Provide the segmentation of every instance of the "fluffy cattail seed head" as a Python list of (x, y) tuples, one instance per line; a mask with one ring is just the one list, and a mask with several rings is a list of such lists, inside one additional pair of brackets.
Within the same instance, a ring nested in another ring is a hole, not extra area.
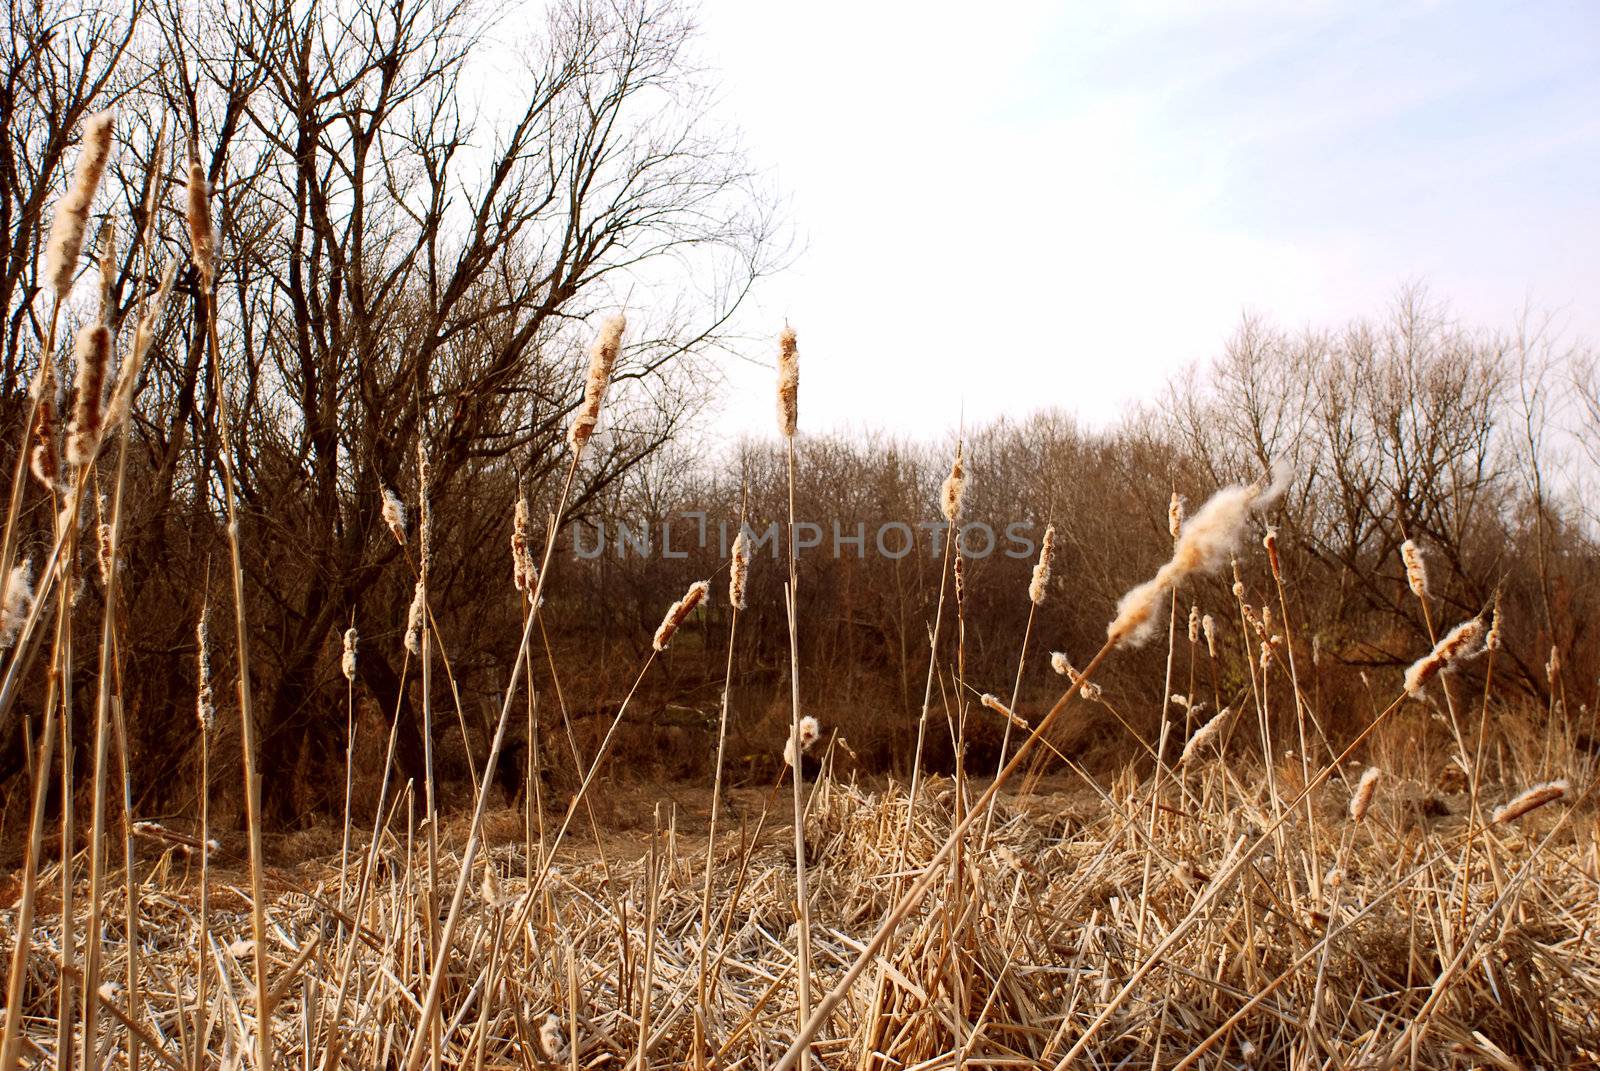
[(407, 538), (407, 515), (405, 506), (398, 496), (392, 489), (385, 487), (382, 491), (383, 500), (381, 514), (383, 520), (398, 544), (405, 545)]
[(1485, 639), (1486, 650), (1494, 651), (1500, 650), (1502, 644), (1501, 627), (1501, 611), (1498, 597), (1493, 608), (1490, 627)]
[(419, 579), (415, 584), (413, 599), (409, 607), (405, 643), (407, 650), (414, 654), (420, 654), (422, 636), (426, 618), (427, 604), (425, 584)]
[(1378, 768), (1369, 766), (1363, 773), (1351, 798), (1349, 806), (1349, 817), (1357, 823), (1364, 821), (1371, 807), (1381, 772)]
[(703, 580), (692, 583), (682, 598), (674, 602), (668, 610), (654, 636), (653, 649), (658, 652), (665, 650), (677, 630), (687, 618), (707, 597), (709, 590), (709, 582)]
[(191, 155), (188, 167), (186, 194), (186, 217), (191, 243), (191, 258), (207, 289), (215, 281), (216, 257), (216, 239), (210, 204), (211, 190), (205, 171), (196, 155)]
[(1462, 661), (1476, 654), (1480, 648), (1484, 632), (1484, 626), (1481, 618), (1473, 618), (1458, 625), (1439, 641), (1429, 654), (1412, 665), (1405, 675), (1404, 685), (1407, 694), (1415, 694), (1442, 670), (1453, 668)]
[[(807, 753), (820, 737), (820, 725), (817, 719), (812, 716), (801, 717), (798, 727), (798, 737), (801, 754)], [(794, 745), (795, 741), (792, 736), (785, 744), (783, 755), (786, 766), (794, 767)]]
[(209, 649), (209, 606), (203, 606), (196, 627), (197, 655), (197, 687), (196, 706), (197, 722), (202, 733), (210, 733), (215, 724), (215, 710)]
[(992, 693), (984, 693), (980, 700), (982, 706), (999, 714), (1010, 722), (1014, 726), (1024, 731), (1030, 731), (1029, 723), (1009, 707), (1005, 703)]
[(32, 608), (33, 598), (33, 563), (30, 558), (17, 563), (10, 571), (0, 592), (0, 650), (8, 648), (14, 643), (20, 630)]
[(958, 612), (964, 602), (965, 582), (965, 558), (959, 553), (959, 543), (953, 563), (953, 584), (955, 600), (957, 604)]
[(1225, 707), (1203, 725), (1188, 741), (1179, 760), (1180, 764), (1186, 764), (1217, 738), (1232, 713), (1231, 708)]
[(567, 443), (575, 450), (580, 450), (593, 434), (614, 367), (619, 355), (626, 324), (626, 318), (620, 314), (606, 319), (590, 350), (590, 362), (585, 382), (583, 401), (568, 431)]
[(1402, 543), (1401, 552), (1408, 585), (1415, 596), (1421, 599), (1429, 594), (1429, 582), (1426, 564), (1420, 549), (1414, 541), (1407, 539)]
[[(55, 491), (59, 475), (59, 465), (55, 434), (55, 411), (53, 382), (46, 382), (39, 398), (33, 428), (33, 443), (30, 453), (30, 471), (36, 480), (48, 490)], [(45, 376), (53, 380), (47, 368)]]
[(729, 587), (729, 605), (738, 611), (746, 608), (746, 592), (749, 564), (748, 541), (742, 526), (733, 544), (731, 553)]
[(113, 115), (108, 111), (89, 117), (84, 124), (83, 140), (72, 185), (58, 205), (46, 246), (45, 275), (60, 302), (64, 302), (73, 284), (94, 197), (106, 169), (112, 147)]
[(547, 1014), (541, 1024), (538, 1033), (540, 1048), (546, 1059), (558, 1065), (568, 1062), (567, 1042), (560, 1019), (555, 1014)]
[(531, 527), (529, 509), (525, 498), (520, 492), (515, 504), (511, 546), (514, 586), (517, 591), (526, 593), (530, 599), (537, 587), (538, 571), (533, 556), (530, 531)]
[(1048, 594), (1055, 540), (1055, 529), (1053, 525), (1048, 525), (1042, 539), (1039, 558), (1034, 568), (1029, 588), (1029, 599), (1035, 606), (1042, 605)]
[(498, 907), (503, 899), (503, 892), (501, 884), (492, 866), (486, 866), (481, 885), (481, 893), (484, 904), (492, 910)]
[(1513, 821), (1544, 805), (1562, 799), (1571, 789), (1565, 778), (1532, 786), (1493, 812), (1491, 820), (1495, 823), (1503, 823)]
[(358, 633), (356, 627), (352, 626), (343, 633), (343, 646), (341, 660), (341, 671), (347, 681), (354, 682), (357, 672), (357, 655)]
[(1179, 537), (1184, 519), (1185, 498), (1175, 491), (1171, 494), (1168, 513), (1169, 533), (1175, 542)]
[(1198, 644), (1200, 638), (1201, 624), (1201, 615), (1197, 605), (1192, 605), (1188, 620), (1188, 642), (1193, 646)]
[(110, 329), (104, 323), (85, 326), (78, 334), (75, 357), (77, 365), (73, 416), (67, 436), (67, 458), (73, 465), (87, 465), (93, 458), (104, 422), (105, 412), (105, 388), (108, 368), (112, 357), (113, 341)]
[(940, 498), (942, 514), (948, 522), (953, 523), (958, 520), (962, 512), (965, 482), (966, 477), (963, 462), (962, 448), (959, 442), (950, 473), (942, 485)]
[(1545, 668), (1548, 682), (1553, 687), (1558, 684), (1562, 664), (1558, 645), (1552, 645), (1550, 651)]
[(1216, 657), (1215, 632), (1215, 623), (1213, 617), (1209, 614), (1204, 614), (1201, 620), (1201, 625), (1208, 649), (1208, 655), (1211, 659)]
[(787, 438), (793, 438), (797, 429), (798, 367), (797, 339), (793, 329), (786, 326), (779, 337), (778, 382), (777, 392), (780, 433)]
[(1154, 633), (1156, 612), (1170, 587), (1191, 574), (1215, 569), (1240, 545), (1251, 510), (1265, 507), (1278, 498), (1287, 485), (1288, 473), (1280, 470), (1270, 485), (1256, 484), (1224, 488), (1211, 497), (1194, 516), (1185, 523), (1175, 544), (1172, 558), (1160, 568), (1152, 579), (1130, 590), (1118, 603), (1116, 616), (1107, 628), (1108, 641), (1114, 645), (1143, 643)]
[(1281, 571), (1278, 547), (1278, 529), (1274, 526), (1268, 526), (1262, 543), (1267, 553), (1271, 570), (1275, 578), (1281, 577)]

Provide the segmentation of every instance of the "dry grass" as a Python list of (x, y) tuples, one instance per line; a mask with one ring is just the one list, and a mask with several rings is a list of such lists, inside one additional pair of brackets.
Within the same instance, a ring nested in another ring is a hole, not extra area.
[[(1595, 812), (1547, 809), (1521, 826), (1483, 831), (1467, 883), (1457, 865), (1473, 823), (1465, 816), (1418, 818), (1426, 790), (1416, 784), (1381, 796), (1365, 824), (1344, 820), (1345, 787), (1318, 795), (1320, 847), (1291, 830), (1283, 851), (1259, 857), (1232, 894), (1213, 903), (1083, 1050), (1082, 1066), (1109, 1066), (1129, 1058), (1166, 1067), (1200, 1052), (1203, 1066), (1241, 1066), (1253, 1049), (1257, 1066), (1372, 1066), (1400, 1045), (1405, 1066), (1574, 1067), (1600, 1058), (1600, 942), (1596, 942)], [(1219, 761), (1166, 788), (1153, 830), (1146, 825), (1152, 782), (1124, 774), (1108, 785), (999, 802), (984, 854), (959, 854), (943, 869), (938, 890), (836, 1008), (812, 1050), (828, 1066), (1051, 1066), (1184, 918), (1242, 839), (1260, 833), (1273, 809), (1259, 778)], [(547, 1015), (579, 1026), (578, 1065), (622, 1067), (636, 1056), (646, 1007), (650, 1066), (769, 1066), (792, 1040), (795, 1018), (794, 865), (785, 830), (747, 798), (741, 830), (714, 859), (711, 932), (701, 933), (704, 837), (678, 831), (667, 814), (627, 861), (589, 848), (565, 853), (532, 898), (520, 845), (497, 844), (482, 859), (498, 876), (498, 904), (474, 880), (441, 987), (444, 1067), (547, 1067), (536, 1038)], [(345, 1067), (395, 1066), (418, 1030), (421, 971), (429, 961), (425, 852), (400, 807), (384, 830), (358, 930), (339, 913), (339, 855), (268, 876), (273, 1048), (280, 1067), (318, 1066), (337, 1021)], [(894, 900), (903, 872), (891, 868), (906, 829), (907, 868), (925, 865), (969, 802), (948, 779), (926, 779), (914, 815), (898, 787), (871, 792), (824, 775), (810, 792), (807, 822), (814, 978), (822, 988), (837, 980)], [(197, 891), (188, 851), (155, 833), (139, 872), (141, 1008), (136, 1016), (108, 989), (106, 1034), (116, 1067), (140, 1040), (144, 1065), (192, 1066)], [(209, 1054), (215, 1059), (254, 1048), (249, 896), (242, 874), (213, 872)], [(43, 1066), (52, 1062), (59, 920), (45, 900), (27, 987), (24, 1049)], [(124, 978), (128, 949), (119, 909), (106, 911), (105, 977)], [(694, 1046), (702, 939), (711, 959), (702, 1051)], [(441, 851), (439, 881), (455, 882), (461, 830)], [(1460, 961), (1427, 1020), (1418, 1019), (1443, 971)], [(353, 955), (343, 1010), (332, 1007), (345, 955)], [(1317, 853), (1339, 872), (1331, 878), (1308, 870)], [(0, 916), (8, 944), (14, 912)]]

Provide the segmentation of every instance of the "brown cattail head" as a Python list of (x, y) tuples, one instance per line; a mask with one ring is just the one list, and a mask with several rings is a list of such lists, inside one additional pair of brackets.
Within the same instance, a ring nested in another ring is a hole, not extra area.
[(1191, 646), (1197, 645), (1200, 638), (1202, 616), (1197, 605), (1192, 605), (1188, 620), (1188, 639)]
[(415, 583), (413, 599), (409, 607), (405, 643), (407, 650), (414, 654), (420, 654), (422, 637), (426, 619), (427, 607), (426, 586), (420, 579)]
[(733, 544), (731, 553), (729, 587), (729, 604), (736, 610), (746, 609), (746, 591), (749, 564), (748, 541), (742, 526)]
[(98, 244), (99, 248), (98, 271), (100, 279), (100, 298), (99, 317), (100, 321), (109, 325), (116, 321), (115, 315), (113, 285), (116, 274), (117, 251), (116, 246), (116, 229), (114, 220), (107, 218), (102, 225)]
[(398, 544), (405, 545), (407, 538), (407, 516), (404, 504), (392, 489), (386, 487), (382, 489), (383, 500), (381, 514), (383, 520)]
[(1479, 652), (1485, 629), (1481, 618), (1473, 618), (1458, 625), (1439, 641), (1431, 652), (1408, 669), (1404, 680), (1405, 691), (1409, 694), (1415, 694), (1442, 670), (1453, 668), (1462, 661)]
[(1429, 581), (1425, 560), (1419, 547), (1412, 540), (1408, 539), (1402, 543), (1401, 554), (1406, 573), (1408, 585), (1415, 596), (1421, 599), (1429, 594)]
[(352, 626), (343, 633), (343, 646), (341, 660), (341, 670), (343, 675), (348, 681), (353, 683), (356, 678), (357, 670), (357, 655), (358, 633), (356, 627)]
[(101, 495), (98, 502), (98, 512), (100, 519), (97, 529), (98, 543), (97, 563), (103, 585), (109, 587), (112, 577), (112, 570), (115, 554), (112, 525), (107, 518), (105, 496)]
[(33, 442), (30, 452), (30, 471), (36, 480), (47, 490), (55, 491), (59, 475), (59, 463), (55, 432), (55, 392), (52, 372), (47, 367), (42, 377), (42, 389), (39, 395), (32, 432)]
[(1042, 605), (1048, 593), (1055, 539), (1055, 529), (1053, 525), (1048, 525), (1042, 539), (1039, 558), (1034, 568), (1029, 588), (1029, 599), (1035, 606)]
[(1030, 731), (1031, 727), (1027, 721), (1017, 714), (993, 693), (986, 693), (981, 696), (980, 702), (984, 707), (993, 711), (1005, 718), (1014, 726), (1024, 731)]
[(797, 431), (798, 367), (797, 336), (791, 327), (785, 326), (779, 337), (778, 380), (777, 392), (779, 425), (780, 431), (784, 437), (792, 439)]
[(1268, 526), (1263, 539), (1263, 546), (1267, 552), (1271, 570), (1275, 578), (1281, 578), (1281, 567), (1278, 546), (1278, 531), (1276, 526)]
[(567, 442), (572, 449), (580, 451), (593, 434), (609, 382), (620, 351), (626, 320), (622, 314), (606, 319), (590, 350), (590, 365), (586, 376), (583, 401), (568, 431)]
[(1349, 817), (1357, 823), (1364, 821), (1371, 807), (1381, 772), (1378, 768), (1369, 766), (1363, 773), (1351, 798), (1349, 806)]
[(1279, 470), (1270, 485), (1256, 484), (1226, 488), (1213, 495), (1196, 514), (1185, 523), (1176, 542), (1171, 560), (1161, 567), (1153, 578), (1129, 591), (1119, 602), (1116, 616), (1107, 628), (1108, 641), (1114, 645), (1143, 643), (1154, 633), (1156, 612), (1162, 603), (1167, 590), (1190, 574), (1216, 569), (1240, 545), (1251, 510), (1265, 507), (1278, 498), (1287, 485), (1287, 470)]
[(1502, 823), (1513, 821), (1544, 805), (1561, 799), (1569, 793), (1570, 785), (1564, 778), (1553, 781), (1534, 785), (1495, 810), (1492, 815), (1492, 823)]
[(958, 520), (962, 512), (965, 482), (966, 477), (963, 462), (962, 446), (959, 442), (950, 473), (941, 486), (941, 510), (946, 520), (953, 524)]
[(5, 578), (4, 585), (0, 590), (0, 650), (8, 648), (14, 643), (20, 630), (32, 608), (34, 595), (33, 588), (33, 563), (31, 559), (25, 559), (16, 564)]
[(197, 722), (201, 733), (209, 733), (214, 728), (216, 715), (213, 691), (209, 644), (209, 606), (203, 606), (196, 626), (197, 658), (197, 685), (196, 706)]
[(492, 910), (498, 907), (503, 899), (503, 892), (501, 884), (492, 866), (486, 866), (481, 885), (481, 895), (485, 905)]
[(1168, 512), (1169, 532), (1174, 542), (1179, 538), (1184, 520), (1185, 498), (1175, 491), (1171, 495)]
[(425, 440), (419, 436), (417, 444), (418, 474), (418, 548), (421, 575), (426, 578), (430, 570), (433, 520), (433, 512), (431, 506), (431, 463)]
[(113, 115), (108, 111), (89, 117), (84, 124), (83, 140), (72, 185), (58, 206), (47, 242), (45, 274), (59, 301), (64, 302), (73, 284), (95, 193), (106, 169), (112, 145)]
[(687, 618), (706, 598), (709, 592), (709, 582), (703, 580), (692, 583), (682, 598), (674, 602), (668, 610), (654, 636), (653, 649), (658, 652), (665, 650), (677, 630)]
[(965, 585), (965, 558), (960, 552), (960, 547), (958, 542), (953, 563), (953, 580), (954, 596), (959, 614), (964, 603)]
[(103, 324), (93, 324), (84, 327), (78, 334), (75, 356), (77, 364), (73, 415), (67, 438), (67, 458), (73, 465), (84, 466), (93, 460), (105, 418), (105, 390), (108, 368), (112, 357), (113, 341), (110, 328)]
[(1215, 629), (1215, 623), (1211, 614), (1204, 614), (1201, 620), (1201, 625), (1208, 649), (1208, 658), (1216, 658)]
[(1562, 663), (1558, 646), (1552, 644), (1545, 668), (1548, 682), (1554, 688), (1559, 682)]
[(205, 171), (196, 155), (191, 154), (188, 167), (186, 194), (186, 217), (191, 243), (191, 257), (204, 285), (208, 290), (215, 279), (216, 259), (216, 238), (210, 206), (211, 190)]
[(1486, 650), (1497, 651), (1502, 647), (1501, 622), (1501, 612), (1500, 603), (1497, 596), (1493, 609), (1490, 628), (1485, 638)]

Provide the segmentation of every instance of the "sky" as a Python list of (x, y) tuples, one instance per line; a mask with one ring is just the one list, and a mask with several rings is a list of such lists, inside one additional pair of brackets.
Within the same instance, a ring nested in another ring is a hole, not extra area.
[[(993, 0), (989, 3), (701, 0), (699, 52), (722, 86), (718, 114), (741, 128), (751, 160), (769, 178), (797, 244), (791, 265), (762, 284), (743, 317), (752, 333), (794, 325), (802, 351), (801, 427), (818, 431), (873, 426), (916, 437), (1054, 406), (1095, 427), (1117, 420), (1188, 364), (1212, 358), (1247, 311), (1289, 327), (1335, 325), (1384, 310), (1403, 284), (1421, 282), (1465, 324), (1506, 327), (1525, 306), (1553, 316), (1569, 341), (1600, 342), (1600, 3), (1142, 1), (1112, 3)], [(774, 343), (753, 342), (729, 368), (717, 422), (726, 434), (772, 431)]]

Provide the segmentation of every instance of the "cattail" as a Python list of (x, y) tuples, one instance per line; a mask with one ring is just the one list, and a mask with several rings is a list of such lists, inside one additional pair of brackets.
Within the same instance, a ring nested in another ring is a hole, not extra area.
[(1062, 652), (1053, 652), (1051, 656), (1051, 666), (1054, 671), (1068, 678), (1071, 683), (1081, 685), (1080, 692), (1083, 698), (1091, 702), (1099, 700), (1102, 694), (1099, 684), (1084, 681), (1083, 675), (1072, 666), (1067, 656)]
[(407, 515), (405, 505), (392, 489), (385, 487), (382, 491), (383, 500), (381, 516), (397, 543), (403, 546), (407, 541)]
[(1188, 640), (1192, 647), (1197, 645), (1200, 637), (1201, 621), (1201, 615), (1197, 605), (1192, 605), (1188, 621)]
[[(55, 491), (59, 475), (59, 468), (55, 436), (55, 409), (53, 384), (46, 382), (39, 397), (33, 428), (33, 444), (30, 454), (30, 471), (36, 480), (48, 490)], [(45, 369), (45, 378), (53, 381), (53, 376)]]
[(983, 706), (999, 714), (1010, 722), (1016, 727), (1024, 731), (1030, 731), (1030, 726), (1027, 721), (1013, 711), (995, 695), (991, 693), (984, 693), (980, 701)]
[(1429, 583), (1426, 564), (1420, 549), (1412, 540), (1408, 539), (1401, 544), (1401, 553), (1406, 573), (1408, 585), (1415, 596), (1421, 599), (1429, 594)]
[(413, 599), (409, 608), (407, 626), (405, 637), (405, 646), (412, 654), (420, 654), (422, 633), (426, 616), (426, 586), (420, 579), (415, 583)]
[(530, 536), (530, 515), (525, 497), (519, 493), (514, 509), (514, 519), (511, 546), (515, 590), (527, 593), (530, 598), (537, 587), (538, 571), (533, 558)]
[(665, 650), (676, 631), (693, 610), (707, 597), (709, 590), (709, 582), (702, 580), (691, 584), (684, 596), (671, 605), (656, 632), (653, 641), (654, 650), (658, 652)]
[(197, 723), (202, 734), (211, 732), (215, 724), (215, 711), (209, 643), (209, 606), (203, 606), (196, 627), (197, 654), (197, 688), (196, 703)]
[(112, 145), (113, 115), (108, 111), (90, 117), (84, 122), (83, 143), (78, 158), (73, 183), (58, 206), (47, 243), (45, 275), (56, 294), (58, 304), (65, 301), (72, 287), (94, 196), (107, 166)]
[(132, 345), (121, 366), (107, 406), (103, 435), (120, 426), (127, 419), (145, 359), (154, 340), (156, 327), (159, 322), (176, 275), (177, 264), (175, 260), (168, 263), (154, 297), (149, 301), (135, 328)]
[(1216, 658), (1215, 631), (1215, 623), (1213, 617), (1209, 614), (1204, 614), (1201, 620), (1201, 625), (1208, 649), (1208, 658)]
[(1242, 578), (1242, 574), (1238, 560), (1236, 558), (1231, 561), (1233, 579), (1233, 583), (1231, 589), (1233, 596), (1239, 600), (1243, 600), (1246, 594), (1246, 590)]
[(786, 325), (779, 338), (778, 383), (778, 411), (780, 432), (784, 437), (792, 439), (797, 431), (798, 358), (796, 334), (793, 329)]
[(211, 190), (205, 171), (197, 156), (191, 153), (188, 169), (187, 183), (186, 216), (191, 242), (191, 257), (204, 285), (209, 288), (215, 278), (216, 256), (216, 237), (212, 220), (210, 202)]
[[(820, 737), (820, 724), (814, 716), (806, 716), (801, 719), (798, 728), (798, 734), (801, 754), (807, 753)], [(794, 740), (792, 736), (785, 744), (783, 755), (786, 766), (794, 767)]]
[(958, 545), (953, 564), (954, 596), (959, 610), (964, 602), (965, 578), (965, 559), (960, 553)]
[(1363, 773), (1351, 798), (1348, 812), (1351, 819), (1358, 823), (1363, 822), (1369, 811), (1373, 801), (1377, 784), (1381, 776), (1381, 771), (1376, 767), (1369, 766)]
[[(103, 585), (109, 587), (111, 581), (114, 552), (111, 523), (102, 519), (98, 525), (97, 532), (97, 564)], [(102, 501), (101, 516), (104, 517), (104, 506)]]
[(1055, 530), (1053, 525), (1048, 525), (1042, 538), (1039, 558), (1034, 568), (1029, 588), (1029, 599), (1035, 606), (1042, 605), (1048, 593), (1055, 538)]
[(1501, 625), (1501, 611), (1498, 597), (1493, 608), (1490, 627), (1485, 639), (1486, 650), (1498, 651), (1502, 646)]
[(83, 328), (77, 336), (76, 357), (77, 366), (73, 417), (68, 431), (67, 456), (72, 465), (87, 465), (93, 458), (105, 417), (105, 388), (107, 372), (112, 356), (113, 340), (110, 328), (103, 324), (93, 324)]
[(426, 578), (430, 570), (433, 520), (433, 513), (431, 505), (431, 464), (425, 441), (419, 437), (417, 447), (419, 485), (418, 490), (418, 548), (421, 575)]
[(503, 898), (503, 890), (496, 874), (492, 866), (486, 866), (481, 885), (481, 894), (486, 906), (493, 910), (499, 906)]
[(961, 516), (963, 504), (965, 481), (965, 472), (963, 464), (962, 446), (959, 442), (950, 473), (941, 486), (941, 511), (946, 520), (953, 524)]
[(1513, 821), (1544, 805), (1562, 799), (1571, 790), (1567, 780), (1560, 779), (1553, 781), (1534, 785), (1495, 810), (1492, 814), (1492, 823), (1502, 823)]
[(357, 653), (358, 633), (356, 627), (352, 626), (343, 633), (343, 647), (341, 661), (341, 670), (346, 680), (353, 683), (356, 678), (357, 668)]
[(1311, 651), (1312, 664), (1314, 668), (1320, 668), (1321, 660), (1322, 640), (1320, 634), (1313, 635)]
[(1428, 655), (1411, 666), (1405, 676), (1404, 686), (1407, 694), (1415, 694), (1442, 670), (1452, 667), (1476, 653), (1484, 632), (1483, 621), (1479, 618), (1473, 618), (1458, 625), (1442, 638)]
[(1154, 632), (1155, 614), (1167, 590), (1181, 579), (1194, 573), (1216, 569), (1240, 543), (1251, 510), (1266, 506), (1280, 495), (1287, 481), (1287, 471), (1278, 472), (1271, 486), (1256, 484), (1226, 488), (1214, 495), (1183, 527), (1170, 560), (1160, 568), (1153, 578), (1129, 591), (1119, 602), (1116, 616), (1107, 628), (1108, 641), (1114, 645), (1126, 643), (1134, 646), (1145, 642)]
[(1185, 498), (1175, 491), (1171, 495), (1168, 512), (1169, 532), (1174, 542), (1179, 538), (1184, 518)]
[(1187, 763), (1218, 736), (1232, 712), (1230, 707), (1225, 707), (1202, 725), (1188, 741), (1179, 760), (1180, 765)]
[(1545, 668), (1548, 681), (1552, 688), (1558, 685), (1561, 668), (1561, 660), (1558, 646), (1552, 644)]
[(1267, 674), (1273, 662), (1273, 646), (1270, 640), (1263, 640), (1260, 644), (1260, 657), (1259, 661), (1260, 669), (1263, 675)]
[(618, 358), (626, 322), (625, 317), (619, 314), (606, 320), (590, 349), (590, 363), (585, 382), (583, 401), (568, 431), (567, 442), (572, 449), (579, 451), (593, 434), (614, 366)]
[(99, 242), (100, 253), (97, 266), (100, 279), (100, 299), (99, 318), (102, 323), (111, 324), (115, 319), (113, 285), (116, 273), (117, 252), (116, 245), (116, 229), (114, 220), (108, 217), (102, 224)]
[(33, 563), (31, 559), (25, 559), (12, 568), (0, 593), (0, 650), (8, 648), (13, 644), (32, 607), (33, 599)]
[(729, 586), (729, 605), (736, 610), (746, 609), (746, 590), (749, 564), (748, 541), (742, 526), (733, 543), (731, 555)]
[(1170, 703), (1184, 709), (1190, 708), (1190, 699), (1186, 696), (1180, 693), (1172, 693), (1169, 698)]
[(1345, 874), (1344, 869), (1336, 865), (1328, 870), (1324, 877), (1324, 885), (1330, 889), (1338, 889), (1344, 884), (1345, 878)]
[(546, 1058), (556, 1064), (568, 1063), (567, 1041), (559, 1018), (553, 1014), (547, 1014), (542, 1022), (538, 1032), (540, 1048)]
[(1278, 547), (1278, 529), (1274, 526), (1268, 526), (1263, 539), (1263, 545), (1268, 554), (1269, 564), (1274, 577), (1281, 578), (1280, 561)]

